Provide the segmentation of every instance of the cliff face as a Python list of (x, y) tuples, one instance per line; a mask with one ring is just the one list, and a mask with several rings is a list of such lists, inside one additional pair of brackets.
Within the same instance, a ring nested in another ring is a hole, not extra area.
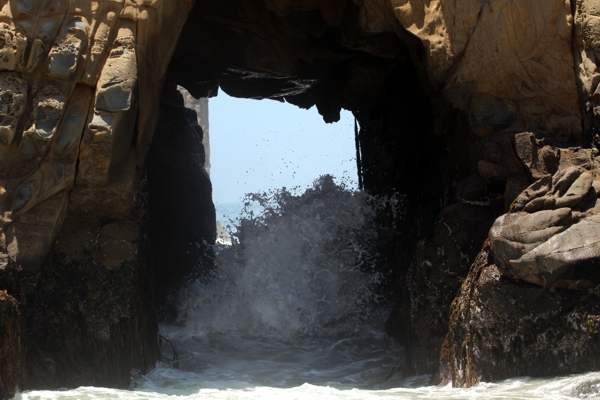
[(140, 183), (146, 156), (158, 117), (161, 86), (178, 37), (192, 4), (185, 1), (11, 1), (0, 1), (0, 89), (2, 125), (0, 129), (0, 249), (0, 287), (19, 302), (20, 317), (13, 314), (1, 317), (11, 329), (2, 332), (8, 341), (19, 341), (21, 351), (7, 355), (12, 376), (4, 377), (0, 386), (7, 396), (17, 385), (21, 388), (90, 385), (128, 386), (132, 368), (145, 372), (154, 365), (158, 355), (156, 340), (156, 315), (151, 286), (152, 275), (147, 260), (147, 195)]
[[(598, 279), (596, 232), (598, 180), (598, 108), (600, 4), (597, 0), (499, 0), (459, 2), (447, 0), (293, 0), (110, 0), (99, 1), (0, 0), (0, 209), (0, 286), (13, 309), (18, 304), (20, 314), (0, 307), (0, 321), (11, 321), (1, 344), (21, 336), (21, 349), (8, 355), (15, 374), (0, 377), (5, 397), (15, 388), (72, 386), (77, 384), (126, 386), (131, 368), (146, 370), (156, 361), (156, 311), (186, 278), (203, 273), (193, 265), (211, 266), (210, 248), (201, 246), (183, 261), (176, 258), (188, 250), (177, 246), (183, 236), (199, 243), (214, 241), (214, 212), (210, 199), (210, 183), (202, 172), (204, 148), (189, 145), (202, 140), (202, 132), (171, 85), (166, 88), (159, 122), (162, 83), (183, 85), (194, 97), (214, 96), (219, 89), (238, 97), (276, 99), (304, 108), (316, 106), (327, 122), (338, 120), (341, 107), (353, 111), (361, 127), (357, 135), (363, 187), (372, 194), (401, 200), (405, 213), (381, 210), (380, 268), (392, 272), (387, 289), (399, 299), (387, 327), (408, 348), (409, 372), (436, 373), (442, 348), (441, 378), (462, 385), (519, 374), (550, 374), (597, 368), (597, 349)], [(196, 211), (189, 207), (196, 200), (204, 205)], [(491, 227), (487, 246), (476, 258)], [(185, 266), (171, 272), (169, 263)], [(197, 191), (181, 190), (192, 184)], [(557, 342), (563, 351), (552, 351)]]

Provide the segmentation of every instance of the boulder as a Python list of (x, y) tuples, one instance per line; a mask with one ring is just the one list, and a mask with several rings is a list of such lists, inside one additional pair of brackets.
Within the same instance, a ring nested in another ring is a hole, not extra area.
[(524, 254), (520, 258), (509, 261), (511, 272), (520, 279), (546, 287), (561, 287), (575, 289), (589, 289), (600, 285), (600, 215), (593, 215), (571, 226), (562, 232), (550, 235), (543, 243)]
[(519, 376), (550, 376), (577, 373), (598, 369), (600, 365), (600, 325), (600, 293), (597, 288), (590, 291), (574, 290), (561, 287), (549, 288), (526, 282), (518, 282), (504, 275), (494, 263), (490, 253), (490, 247), (486, 245), (475, 261), (450, 311), (449, 330), (441, 350), (441, 361), (438, 382), (451, 383), (456, 387), (472, 387), (483, 381), (493, 381)]
[(489, 233), (488, 241), (472, 266), (457, 298), (452, 302), (449, 330), (442, 348), (439, 381), (452, 383), (456, 386), (473, 386), (484, 380), (497, 380), (519, 375), (542, 376), (570, 373), (600, 368), (600, 338), (596, 326), (600, 309), (600, 218), (596, 177), (598, 170), (594, 163), (585, 162), (593, 151), (574, 149), (564, 152), (563, 166), (553, 176), (547, 175), (537, 180), (516, 199), (508, 213), (496, 219)]

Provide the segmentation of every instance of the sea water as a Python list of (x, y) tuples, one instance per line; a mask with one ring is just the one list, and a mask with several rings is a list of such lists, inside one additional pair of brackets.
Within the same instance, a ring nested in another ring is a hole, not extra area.
[(300, 195), (294, 195), (285, 190), (249, 196), (243, 204), (217, 207), (217, 216), (226, 232), (216, 250), (219, 264), (210, 283), (190, 282), (180, 294), (179, 320), (174, 324), (161, 326), (163, 362), (145, 376), (135, 375), (130, 390), (87, 387), (58, 391), (32, 391), (19, 394), (16, 399), (355, 399), (413, 399), (464, 398), (469, 399), (600, 398), (600, 373), (540, 379), (522, 377), (465, 389), (429, 385), (430, 376), (406, 377), (404, 373), (404, 349), (385, 334), (384, 323), (389, 311), (387, 295), (378, 291), (378, 283), (385, 278), (373, 268), (378, 255), (370, 253), (378, 231), (373, 224), (373, 214), (382, 201), (344, 188), (326, 176), (316, 181), (313, 188)]

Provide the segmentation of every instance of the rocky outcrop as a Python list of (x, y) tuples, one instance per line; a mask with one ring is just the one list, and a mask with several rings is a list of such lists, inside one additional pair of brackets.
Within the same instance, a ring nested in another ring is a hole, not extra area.
[(515, 132), (543, 131), (563, 140), (582, 140), (581, 121), (572, 49), (573, 21), (570, 0), (524, 0), (509, 2), (503, 0), (460, 2), (445, 0), (424, 1), (393, 0), (394, 15), (404, 28), (421, 40), (425, 53), (425, 63), (429, 78), (436, 87), (442, 87), (443, 94), (456, 107), (468, 112), (471, 131), (477, 136), (484, 137), (503, 130)]
[(574, 18), (574, 42), (575, 48), (574, 52), (575, 66), (580, 92), (580, 101), (584, 116), (583, 122), (585, 135), (584, 140), (587, 146), (593, 144), (598, 147), (599, 140), (598, 133), (599, 115), (597, 90), (600, 73), (598, 66), (598, 53), (600, 49), (598, 40), (600, 36), (599, 24), (600, 18), (600, 11), (597, 0), (574, 0), (572, 5)]
[(153, 140), (153, 145), (148, 155), (147, 164), (147, 178), (149, 209), (148, 221), (149, 261), (156, 282), (160, 282), (155, 289), (155, 302), (159, 306), (161, 319), (171, 319), (175, 314), (178, 289), (184, 284), (191, 283), (198, 279), (207, 279), (214, 266), (214, 252), (210, 245), (216, 242), (216, 219), (215, 210), (212, 200), (212, 186), (207, 172), (204, 168), (206, 157), (203, 142), (203, 129), (198, 125), (196, 113), (184, 107), (184, 99), (179, 91), (172, 85), (166, 85), (161, 100), (161, 114)]
[(441, 351), (442, 366), (440, 373), (441, 382), (452, 382), (454, 386), (473, 386), (482, 381), (496, 380), (516, 376), (546, 376), (575, 373), (598, 369), (600, 364), (598, 324), (600, 320), (599, 295), (596, 291), (582, 291), (557, 288), (551, 289), (513, 280), (504, 276), (493, 260), (487, 245), (473, 265), (457, 299), (452, 304), (449, 331)]
[[(87, 219), (123, 218), (130, 212), (139, 174), (153, 132), (157, 114), (160, 86), (154, 83), (162, 81), (175, 40), (191, 4), (175, 2), (94, 2), (80, 1), (56, 3), (43, 1), (24, 2), (5, 2), (0, 15), (7, 20), (2, 26), (3, 43), (2, 90), (4, 120), (0, 142), (2, 191), (2, 246), (16, 264), (25, 269), (37, 269), (48, 253), (61, 228), (68, 205), (70, 215), (85, 214)], [(172, 40), (149, 45), (158, 25), (168, 23), (170, 27), (166, 35), (172, 35)], [(44, 218), (32, 217), (37, 212)]]
[(444, 338), (448, 331), (449, 307), (468, 272), (470, 266), (477, 255), (488, 232), (488, 226), (492, 223), (494, 215), (490, 206), (483, 206), (464, 202), (445, 208), (435, 226), (433, 238), (420, 240), (415, 251), (405, 278), (405, 292), (387, 323), (388, 332), (400, 342), (410, 344), (406, 349), (406, 374), (416, 375), (432, 373), (437, 370), (439, 363), (439, 352)]
[(488, 241), (472, 267), (459, 295), (452, 305), (449, 330), (442, 352), (441, 381), (452, 381), (455, 386), (472, 386), (483, 380), (492, 380), (523, 375), (541, 376), (572, 373), (600, 368), (600, 337), (596, 326), (600, 309), (600, 250), (598, 246), (599, 198), (598, 162), (591, 150), (571, 149), (557, 149), (561, 165), (554, 175), (544, 175), (517, 197), (508, 213), (498, 218), (491, 228)]

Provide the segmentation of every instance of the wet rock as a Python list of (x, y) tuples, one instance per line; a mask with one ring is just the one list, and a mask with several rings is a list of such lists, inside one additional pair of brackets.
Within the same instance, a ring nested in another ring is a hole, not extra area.
[(2, 366), (0, 369), (0, 398), (5, 399), (13, 398), (16, 393), (17, 388), (22, 380), (22, 361), (21, 332), (18, 305), (16, 300), (5, 291), (0, 291), (0, 362)]
[(452, 382), (456, 386), (472, 386), (483, 380), (494, 380), (521, 375), (537, 376), (570, 373), (598, 368), (600, 364), (600, 354), (597, 350), (600, 339), (596, 330), (589, 326), (589, 316), (598, 315), (600, 304), (598, 289), (600, 285), (600, 215), (596, 207), (598, 197), (595, 165), (590, 161), (591, 150), (570, 149), (561, 162), (563, 166), (552, 176), (546, 175), (527, 188), (514, 202), (509, 213), (497, 218), (490, 231), (489, 239), (473, 265), (456, 300), (452, 304), (448, 335), (442, 348), (440, 378), (442, 382)]
[(407, 344), (406, 365), (406, 374), (435, 374), (439, 366), (439, 351), (447, 331), (449, 316), (449, 307), (467, 274), (470, 267), (485, 239), (488, 229), (494, 218), (494, 214), (490, 205), (481, 205), (464, 203), (454, 205), (444, 209), (440, 218), (436, 223), (433, 239), (420, 241), (407, 274), (405, 298), (393, 312), (386, 326), (390, 334), (402, 343)]
[(449, 331), (441, 351), (440, 382), (460, 387), (477, 385), (481, 381), (499, 380), (513, 376), (546, 376), (575, 373), (597, 369), (600, 365), (600, 336), (594, 322), (600, 312), (600, 300), (597, 291), (582, 291), (559, 288), (551, 289), (527, 283), (518, 283), (502, 274), (491, 258), (489, 246), (484, 246), (469, 273), (456, 300), (452, 303)]

